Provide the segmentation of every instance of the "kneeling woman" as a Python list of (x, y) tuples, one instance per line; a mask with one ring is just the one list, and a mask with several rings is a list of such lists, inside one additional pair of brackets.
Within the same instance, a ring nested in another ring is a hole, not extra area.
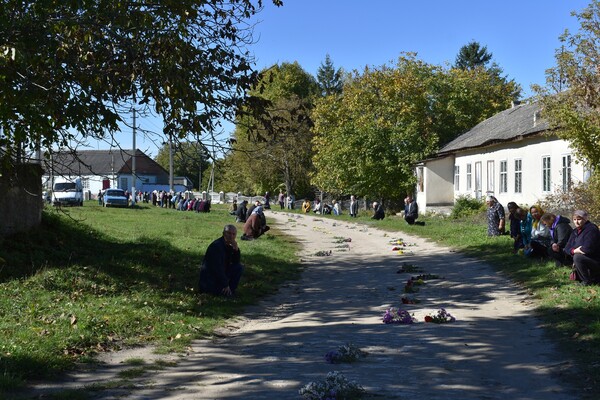
[(573, 265), (577, 275), (577, 279), (585, 285), (600, 283), (600, 232), (597, 226), (589, 221), (588, 213), (582, 210), (578, 210), (573, 213), (573, 220), (575, 227), (564, 250), (565, 253), (573, 257)]

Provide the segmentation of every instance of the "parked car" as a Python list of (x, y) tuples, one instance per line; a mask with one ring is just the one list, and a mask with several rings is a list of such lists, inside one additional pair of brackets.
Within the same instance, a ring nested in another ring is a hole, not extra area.
[(128, 207), (129, 203), (129, 200), (126, 195), (124, 190), (120, 189), (106, 189), (103, 195), (102, 200), (104, 207)]

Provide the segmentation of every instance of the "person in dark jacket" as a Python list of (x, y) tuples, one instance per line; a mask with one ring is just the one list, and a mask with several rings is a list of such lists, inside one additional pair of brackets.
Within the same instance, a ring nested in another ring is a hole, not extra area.
[(247, 210), (246, 205), (247, 207), (248, 202), (247, 200), (243, 200), (238, 206), (236, 213), (235, 212), (236, 218), (236, 222), (246, 222)]
[(509, 214), (508, 218), (510, 223), (510, 236), (513, 240), (513, 254), (517, 254), (519, 249), (524, 247), (521, 235), (520, 224), (520, 220), (517, 216), (517, 212), (522, 209), (513, 201), (507, 203), (507, 207)]
[(207, 249), (200, 270), (199, 287), (200, 293), (209, 293), (215, 295), (221, 295), (230, 296), (234, 295), (239, 283), (244, 268), (240, 261), (241, 254), (236, 241), (237, 229), (234, 225), (225, 225), (222, 237), (212, 242)]
[(600, 232), (597, 226), (589, 221), (588, 213), (583, 210), (578, 210), (573, 213), (573, 221), (575, 226), (565, 247), (564, 252), (573, 258), (573, 265), (579, 281), (584, 285), (600, 283)]
[(405, 213), (404, 218), (409, 225), (414, 225), (416, 220), (418, 217), (418, 206), (415, 200), (413, 200), (412, 195), (409, 194), (406, 198), (405, 201)]
[(563, 251), (570, 237), (572, 230), (570, 225), (571, 221), (565, 217), (551, 213), (546, 213), (541, 217), (540, 222), (543, 224), (549, 229), (551, 238), (551, 244), (547, 249), (547, 256), (555, 260), (557, 266), (571, 266), (573, 262), (572, 258)]
[(384, 219), (385, 215), (384, 209), (382, 205), (381, 204), (377, 202), (373, 202), (372, 206), (374, 214), (371, 218), (373, 219), (380, 220)]

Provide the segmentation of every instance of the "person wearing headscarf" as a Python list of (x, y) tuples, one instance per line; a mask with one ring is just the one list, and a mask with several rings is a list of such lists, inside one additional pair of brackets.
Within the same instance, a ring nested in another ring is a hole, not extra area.
[(572, 219), (575, 225), (565, 248), (564, 252), (573, 258), (573, 267), (579, 281), (584, 285), (596, 284), (600, 283), (600, 232), (595, 224), (589, 221), (589, 217), (587, 212), (583, 210), (574, 211)]
[(265, 218), (262, 205), (257, 205), (252, 211), (252, 212), (245, 222), (243, 229), (242, 240), (251, 240), (256, 239), (262, 235), (270, 229), (270, 227), (266, 225), (266, 218)]
[(488, 208), (487, 212), (488, 226), (488, 236), (498, 236), (503, 234), (505, 230), (505, 213), (504, 208), (498, 201), (494, 196), (487, 196), (486, 201)]

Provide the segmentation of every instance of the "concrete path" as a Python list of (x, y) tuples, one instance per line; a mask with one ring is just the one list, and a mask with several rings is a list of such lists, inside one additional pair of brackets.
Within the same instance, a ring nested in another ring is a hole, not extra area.
[[(540, 323), (533, 315), (532, 303), (527, 293), (497, 274), (488, 266), (421, 239), (402, 234), (395, 235), (356, 224), (329, 219), (270, 211), (267, 216), (270, 224), (297, 238), (303, 247), (302, 258), (306, 268), (300, 281), (291, 283), (229, 326), (218, 339), (196, 341), (186, 356), (168, 356), (178, 364), (165, 370), (144, 374), (131, 388), (98, 391), (94, 399), (299, 399), (298, 390), (308, 382), (323, 379), (328, 371), (338, 371), (361, 384), (373, 399), (453, 399), (570, 400), (579, 397), (556, 376), (570, 365), (545, 337)], [(169, 358), (152, 354), (147, 348), (105, 355), (105, 367), (91, 373), (83, 371), (72, 375), (62, 387), (76, 387), (114, 380), (117, 373), (130, 367), (121, 363), (128, 358)], [(413, 296), (421, 300), (419, 304), (402, 306), (401, 301), (406, 280), (417, 274), (397, 273), (403, 263), (414, 264), (426, 273), (440, 275), (443, 279), (426, 281)], [(349, 364), (327, 364), (323, 354), (349, 342), (369, 353), (362, 361)], [(418, 322), (411, 325), (386, 325), (381, 322), (384, 311), (390, 306), (402, 308), (413, 313)], [(442, 307), (456, 317), (456, 322), (445, 324), (424, 323), (423, 318)], [(392, 250), (391, 240), (400, 238), (410, 245), (402, 255)], [(350, 238), (349, 248), (342, 248), (338, 238)], [(317, 256), (317, 252), (333, 252), (328, 256)]]

